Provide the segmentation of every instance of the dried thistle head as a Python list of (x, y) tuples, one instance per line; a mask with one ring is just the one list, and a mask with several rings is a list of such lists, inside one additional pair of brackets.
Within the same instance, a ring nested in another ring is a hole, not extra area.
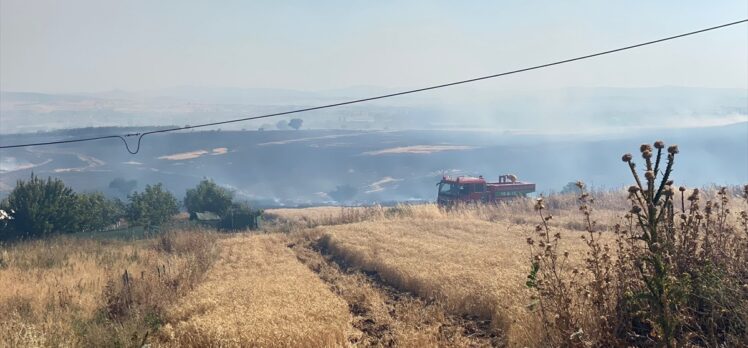
[(682, 192), (686, 191), (686, 188), (684, 186), (680, 186), (679, 189), (680, 192)]
[(694, 189), (690, 196), (689, 195), (688, 200), (693, 202), (694, 201), (698, 201), (699, 197), (699, 191), (696, 187), (696, 189)]
[(642, 208), (637, 205), (635, 205), (631, 207), (630, 213), (638, 215), (640, 212), (641, 214)]
[(655, 179), (655, 175), (653, 171), (649, 170), (648, 169), (645, 173), (645, 178), (649, 180), (653, 180)]
[(634, 194), (638, 192), (639, 191), (639, 187), (634, 185), (630, 186), (629, 185), (628, 191), (630, 194)]
[(640, 146), (640, 152), (644, 153), (648, 151), (650, 152), (652, 151), (652, 147), (648, 144), (643, 144), (641, 145)]
[(668, 153), (672, 155), (679, 153), (679, 150), (677, 145), (672, 145), (668, 147)]
[(633, 158), (632, 154), (628, 153), (627, 153), (622, 156), (622, 161), (625, 162), (630, 162)]
[(672, 197), (675, 193), (675, 191), (672, 186), (668, 185), (664, 188), (663, 193), (663, 195), (667, 197)]
[(537, 211), (543, 210), (545, 208), (544, 204), (544, 200), (543, 197), (540, 197), (536, 199), (536, 202), (534, 206), (534, 209)]
[(585, 185), (586, 186), (584, 182), (582, 181), (578, 181), (574, 184), (581, 190), (585, 189)]
[(652, 156), (652, 152), (648, 150), (647, 151), (643, 151), (642, 153), (642, 157), (645, 159), (650, 159)]
[(665, 143), (663, 141), (659, 140), (654, 143), (654, 147), (658, 149), (663, 149), (665, 145)]

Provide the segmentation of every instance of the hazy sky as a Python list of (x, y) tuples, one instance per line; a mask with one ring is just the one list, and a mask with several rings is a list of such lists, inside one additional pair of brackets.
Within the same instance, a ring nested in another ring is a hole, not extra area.
[[(748, 1), (468, 1), (201, 1), (0, 0), (0, 89), (14, 91), (63, 92), (101, 91), (115, 89), (140, 90), (179, 86), (261, 87), (318, 90), (360, 85), (410, 87), (499, 72), (627, 45), (737, 20), (748, 18)], [(748, 25), (742, 25), (603, 58), (481, 83), (474, 87), (489, 90), (549, 88), (568, 86), (661, 86), (748, 87)]]

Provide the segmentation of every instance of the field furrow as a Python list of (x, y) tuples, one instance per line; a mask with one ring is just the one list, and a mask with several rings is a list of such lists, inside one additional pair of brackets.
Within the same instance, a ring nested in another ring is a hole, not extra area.
[(346, 303), (330, 291), (327, 286), (311, 271), (297, 260), (293, 252), (286, 246), (285, 237), (280, 235), (244, 235), (221, 240), (222, 251), (220, 258), (201, 285), (194, 290), (169, 313), (173, 321), (161, 330), (165, 340), (174, 346), (187, 347), (240, 347), (251, 346), (274, 347), (325, 347), (346, 345), (349, 336), (351, 317)]

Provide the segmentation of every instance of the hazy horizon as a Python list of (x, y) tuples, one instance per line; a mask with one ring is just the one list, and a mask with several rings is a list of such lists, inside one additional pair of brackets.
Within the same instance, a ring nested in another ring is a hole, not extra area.
[[(445, 2), (381, 2), (365, 5), (336, 1), (309, 6), (302, 2), (266, 3), (225, 2), (220, 6), (194, 2), (143, 2), (110, 3), (88, 0), (62, 2), (4, 0), (0, 6), (0, 90), (64, 94), (123, 90), (138, 91), (186, 86), (240, 88), (270, 88), (309, 91), (332, 90), (357, 86), (381, 86), (394, 89), (416, 87), (505, 71), (642, 42), (737, 20), (748, 12), (748, 2), (728, 1), (717, 4), (688, 1), (605, 3), (587, 1), (578, 3), (456, 4)], [(679, 86), (718, 88), (748, 88), (748, 31), (741, 25), (644, 48), (471, 85), (471, 89), (488, 92), (595, 86), (630, 87)], [(435, 95), (449, 99), (452, 93), (467, 93), (460, 87)]]

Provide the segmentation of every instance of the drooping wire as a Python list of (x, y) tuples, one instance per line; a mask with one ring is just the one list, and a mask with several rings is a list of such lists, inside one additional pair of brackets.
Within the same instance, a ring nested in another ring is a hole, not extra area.
[[(131, 154), (137, 154), (140, 150), (143, 137), (153, 134), (171, 132), (240, 122), (286, 115), (342, 106), (421, 92), (480, 81), (549, 67), (632, 49), (702, 33), (748, 22), (748, 18), (741, 20), (707, 28), (646, 42), (572, 58), (510, 71), (452, 82), (371, 97), (324, 105), (268, 114), (188, 126), (163, 129), (138, 133), (133, 133), (122, 135), (114, 135), (44, 142), (8, 145), (0, 145), (0, 149), (4, 149), (35, 146), (40, 146), (92, 141), (117, 138), (123, 141), (127, 150)], [(133, 151), (125, 138), (138, 137)]]

